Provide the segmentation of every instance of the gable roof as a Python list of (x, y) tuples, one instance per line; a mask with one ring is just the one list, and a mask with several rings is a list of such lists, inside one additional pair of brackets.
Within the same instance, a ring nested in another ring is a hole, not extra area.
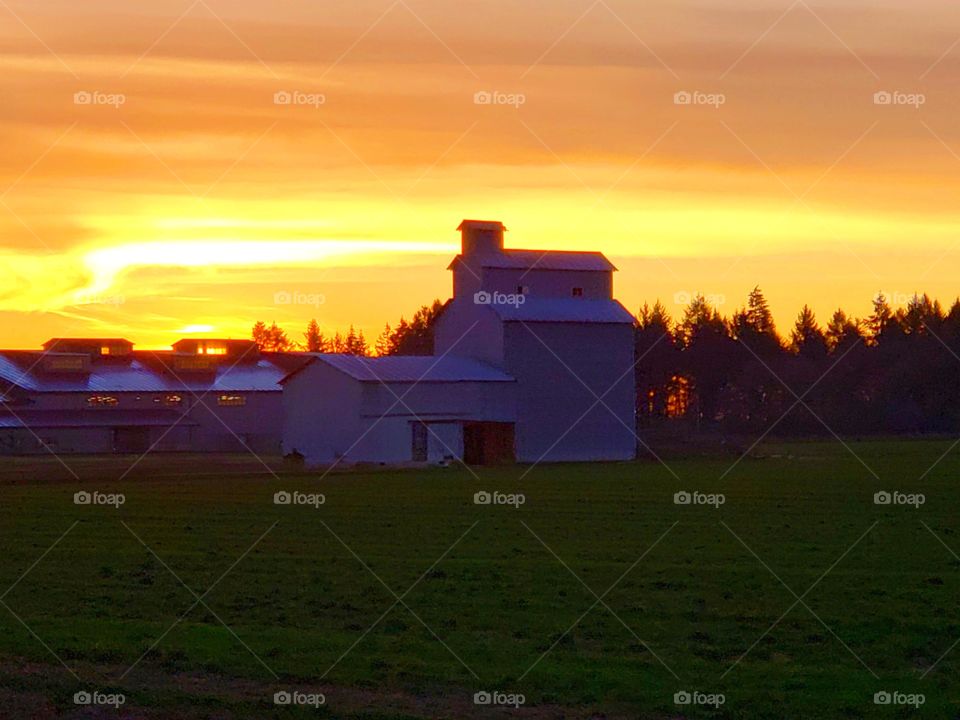
[(635, 319), (618, 301), (611, 299), (598, 300), (579, 298), (557, 298), (526, 296), (525, 302), (519, 305), (493, 304), (486, 306), (493, 310), (504, 322), (558, 322), (620, 324), (635, 324)]
[[(568, 271), (601, 271), (608, 272), (618, 270), (602, 253), (590, 251), (527, 250), (521, 249), (508, 249), (498, 252), (486, 253), (477, 257), (477, 263), (484, 268)], [(447, 269), (452, 269), (457, 263), (463, 261), (463, 254), (456, 256)]]
[[(361, 382), (411, 382), (415, 383), (452, 382), (512, 382), (514, 378), (493, 367), (472, 359), (448, 355), (439, 357), (431, 356), (407, 356), (363, 357), (346, 354), (312, 353), (313, 362), (322, 362)], [(284, 383), (303, 369), (302, 366), (279, 381)]]

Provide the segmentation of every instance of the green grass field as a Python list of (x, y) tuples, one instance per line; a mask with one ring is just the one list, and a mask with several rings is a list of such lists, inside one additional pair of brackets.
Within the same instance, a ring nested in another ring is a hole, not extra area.
[[(67, 461), (82, 478), (75, 481), (57, 461), (7, 461), (0, 478), (0, 717), (267, 718), (271, 717), (788, 718), (959, 717), (960, 628), (960, 448), (937, 461), (953, 444), (947, 441), (871, 441), (850, 445), (862, 462), (837, 442), (763, 445), (722, 479), (735, 457), (668, 460), (671, 471), (656, 462), (535, 467), (477, 468), (478, 479), (464, 468), (271, 476), (256, 461), (149, 458), (121, 483), (116, 481), (133, 458)], [(121, 711), (74, 705), (74, 692), (95, 689), (127, 696)], [(324, 694), (322, 707), (273, 705), (273, 694), (283, 690)], [(474, 704), (474, 692), (522, 693), (526, 702), (518, 709)], [(76, 490), (124, 494), (121, 508), (73, 504)], [(922, 507), (873, 504), (879, 489), (925, 494)], [(723, 506), (676, 505), (675, 491), (723, 493)], [(523, 506), (473, 504), (479, 490), (524, 494)], [(274, 504), (274, 492), (323, 493), (320, 507)], [(922, 706), (875, 705), (875, 692), (923, 694)], [(675, 704), (674, 694), (682, 691), (724, 695), (723, 705)]]

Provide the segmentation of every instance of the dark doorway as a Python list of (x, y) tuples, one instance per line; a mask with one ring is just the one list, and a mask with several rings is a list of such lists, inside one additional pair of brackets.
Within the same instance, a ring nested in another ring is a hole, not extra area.
[(511, 423), (485, 422), (464, 423), (464, 463), (471, 465), (490, 465), (507, 464), (515, 462), (515, 425)]
[(412, 460), (418, 462), (426, 462), (428, 458), (428, 429), (425, 423), (419, 422), (411, 424), (412, 430)]
[(114, 429), (114, 453), (146, 453), (150, 448), (150, 429), (145, 427), (123, 427)]

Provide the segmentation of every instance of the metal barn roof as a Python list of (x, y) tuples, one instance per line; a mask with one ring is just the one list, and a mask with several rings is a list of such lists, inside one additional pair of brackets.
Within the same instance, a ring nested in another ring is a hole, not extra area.
[(316, 361), (323, 362), (357, 380), (364, 382), (511, 382), (514, 378), (493, 367), (472, 359), (450, 356), (392, 356), (372, 358), (343, 354), (312, 354)]
[[(601, 252), (507, 249), (499, 252), (486, 253), (476, 259), (480, 266), (486, 268), (537, 270), (581, 271), (613, 271), (617, 269)], [(463, 255), (457, 255), (447, 269), (452, 269), (455, 264), (463, 259)]]
[(278, 383), (285, 375), (304, 361), (303, 355), (279, 356), (263, 356), (255, 362), (233, 363), (229, 360), (222, 361), (212, 372), (200, 373), (172, 370), (167, 364), (173, 356), (169, 353), (138, 352), (126, 359), (93, 359), (87, 373), (51, 373), (43, 371), (41, 359), (43, 353), (24, 351), (0, 351), (0, 379), (29, 391), (40, 392), (178, 392), (190, 391), (237, 392), (280, 391)]
[(492, 304), (488, 306), (504, 321), (530, 322), (558, 322), (624, 324), (633, 324), (636, 320), (618, 301), (610, 299), (596, 300), (577, 298), (540, 298), (527, 295), (524, 303), (518, 305), (500, 304)]

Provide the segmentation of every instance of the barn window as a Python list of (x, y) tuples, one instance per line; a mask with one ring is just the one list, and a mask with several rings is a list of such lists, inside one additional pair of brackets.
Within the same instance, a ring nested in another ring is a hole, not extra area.
[(119, 402), (117, 397), (106, 395), (95, 395), (87, 398), (86, 402), (89, 407), (109, 407), (116, 406)]
[(575, 297), (583, 297), (584, 292), (582, 287), (575, 287), (573, 288), (572, 289), (572, 296)]
[(244, 406), (246, 403), (246, 397), (242, 395), (218, 395), (218, 406)]

